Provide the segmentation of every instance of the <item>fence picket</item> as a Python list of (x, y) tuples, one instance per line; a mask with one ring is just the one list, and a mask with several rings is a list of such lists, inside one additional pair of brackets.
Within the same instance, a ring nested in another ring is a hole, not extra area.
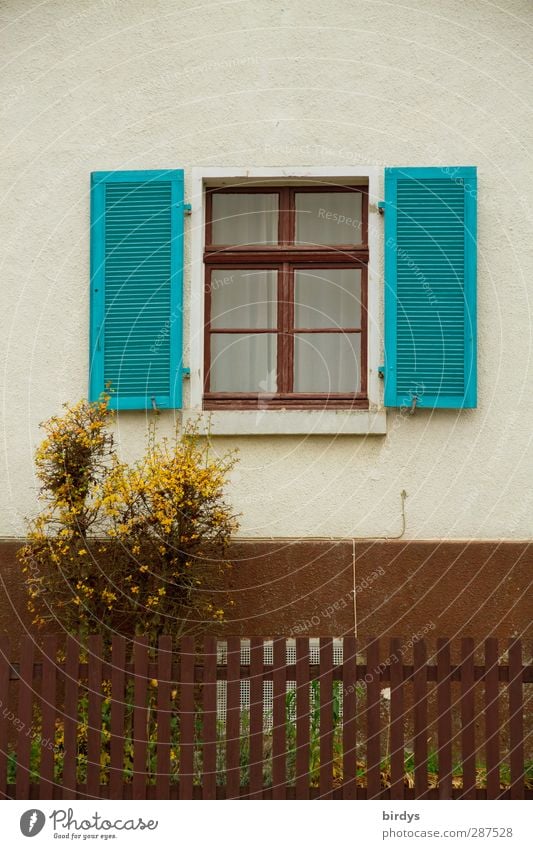
[(296, 637), (296, 756), (295, 760), (296, 770), (296, 798), (300, 800), (309, 798), (309, 752), (310, 722), (310, 684), (309, 665), (310, 659), (309, 638), (303, 637)]
[(510, 793), (511, 799), (524, 799), (524, 735), (522, 681), (523, 676), (522, 669), (522, 645), (520, 639), (513, 639), (509, 645), (509, 733), (510, 755)]
[(403, 799), (405, 794), (404, 732), (404, 672), (403, 667), (402, 644), (400, 639), (394, 637), (390, 642), (390, 684), (391, 688), (390, 703), (390, 723), (391, 799)]
[(226, 727), (226, 798), (231, 799), (238, 798), (240, 793), (240, 672), (241, 650), (240, 637), (228, 637), (227, 644), (227, 704)]
[(195, 656), (194, 637), (187, 636), (182, 638), (180, 645), (180, 719), (179, 723), (180, 731), (180, 770), (179, 795), (181, 799), (192, 799), (193, 795), (194, 738), (194, 666)]
[(217, 639), (211, 636), (207, 636), (204, 641), (203, 676), (203, 713), (202, 736), (202, 786), (204, 799), (216, 799), (217, 775), (216, 765), (217, 753)]
[(148, 735), (147, 721), (148, 717), (147, 701), (148, 683), (148, 640), (145, 636), (135, 638), (133, 646), (134, 686), (133, 727), (134, 747), (132, 793), (133, 799), (146, 799), (147, 761)]
[(272, 773), (273, 799), (285, 799), (286, 764), (286, 638), (275, 638), (273, 642), (273, 729), (272, 752)]
[(330, 799), (333, 786), (333, 640), (329, 638), (320, 638), (320, 754), (319, 791), (321, 799)]
[(156, 794), (158, 799), (168, 799), (170, 795), (171, 747), (171, 718), (172, 708), (171, 704), (172, 668), (172, 636), (163, 634), (159, 639), (158, 646), (157, 673), (157, 736), (156, 759), (157, 768), (156, 785)]
[(79, 644), (77, 638), (68, 634), (66, 642), (66, 655), (64, 673), (64, 741), (63, 764), (63, 799), (77, 799), (77, 740), (79, 685)]
[(125, 720), (126, 697), (125, 688), (126, 644), (125, 638), (119, 635), (114, 635), (112, 639), (111, 656), (111, 713), (110, 764), (109, 787), (110, 798), (117, 800), (123, 798), (124, 781), (123, 776), (124, 772)]
[(101, 635), (91, 635), (88, 639), (88, 719), (87, 742), (87, 796), (98, 799), (100, 795), (100, 769), (102, 718), (102, 705), (103, 701), (102, 684), (102, 655), (103, 645)]
[(9, 695), (9, 688), (10, 666), (9, 662), (10, 652), (9, 638), (0, 635), (0, 706), (3, 710), (0, 710), (0, 799), (7, 798), (7, 759), (8, 737)]
[(499, 772), (500, 764), (499, 741), (499, 729), (500, 725), (499, 710), (498, 641), (494, 638), (486, 638), (485, 643), (485, 753), (487, 773), (487, 799), (497, 799), (500, 794), (500, 781)]
[(342, 740), (343, 754), (343, 799), (356, 799), (356, 781), (357, 763), (356, 759), (357, 729), (357, 646), (355, 637), (348, 636), (343, 638), (342, 700), (343, 708), (343, 736)]
[(451, 713), (450, 644), (448, 639), (438, 639), (437, 644), (437, 704), (438, 718), (437, 722), (438, 736), (439, 799), (452, 799), (452, 717)]
[(427, 764), (428, 758), (427, 729), (427, 656), (425, 640), (416, 641), (413, 648), (414, 664), (413, 687), (414, 693), (414, 751), (415, 765), (414, 770), (415, 794), (417, 798), (425, 798), (428, 786)]
[(251, 639), (250, 650), (250, 738), (249, 771), (250, 775), (249, 784), (249, 798), (254, 799), (262, 798), (263, 784), (263, 733), (264, 719), (263, 712), (264, 694), (263, 681), (264, 659), (264, 646), (263, 639), (255, 637)]
[(461, 798), (468, 799), (476, 799), (475, 736), (475, 690), (474, 667), (474, 640), (470, 638), (463, 638), (461, 650), (461, 737), (463, 784)]
[(41, 758), (40, 763), (40, 799), (52, 799), (54, 794), (54, 757), (55, 735), (56, 705), (57, 657), (57, 637), (52, 635), (44, 636), (43, 643), (42, 660), (43, 664), (42, 675), (41, 701), (42, 707), (42, 725), (40, 745)]
[(16, 799), (29, 799), (30, 785), (30, 767), (32, 724), (33, 665), (34, 655), (34, 643), (31, 637), (25, 636), (21, 642), (19, 695), (18, 706), (17, 747), (16, 790)]
[(367, 660), (366, 715), (367, 741), (367, 763), (366, 767), (367, 787), (367, 799), (377, 798), (381, 791), (381, 771), (380, 728), (381, 721), (380, 714), (380, 701), (381, 687), (379, 666), (380, 662), (380, 648), (379, 639), (372, 638), (367, 647), (366, 656)]

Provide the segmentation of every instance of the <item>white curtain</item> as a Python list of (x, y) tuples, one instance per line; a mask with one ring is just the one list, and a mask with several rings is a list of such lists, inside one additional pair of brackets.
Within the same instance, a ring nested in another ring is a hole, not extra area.
[[(361, 334), (329, 333), (296, 333), (295, 338), (294, 369), (294, 392), (334, 393), (359, 391), (360, 385)], [(359, 328), (361, 324), (361, 269), (313, 269), (295, 271), (295, 328)]]
[(296, 243), (310, 245), (346, 245), (359, 244), (363, 243), (362, 230), (362, 197), (360, 192), (302, 192), (296, 194)]
[(213, 244), (222, 245), (236, 245), (272, 244), (278, 241), (278, 194), (248, 193), (220, 193), (212, 195), (212, 238)]
[(277, 319), (277, 270), (252, 270), (214, 269), (211, 274), (210, 290), (211, 298), (211, 326), (215, 328), (267, 329), (276, 327)]
[(294, 291), (295, 305), (295, 328), (359, 328), (361, 324), (361, 269), (326, 269), (296, 270)]
[(276, 392), (277, 376), (276, 356), (277, 350), (277, 334), (264, 334), (211, 334), (211, 358), (210, 389), (214, 392), (255, 392), (271, 394)]
[(211, 273), (211, 327), (216, 328), (243, 328), (243, 334), (211, 334), (211, 391), (224, 391), (272, 393), (276, 391), (277, 377), (277, 335), (268, 333), (254, 334), (253, 329), (268, 329), (277, 327), (277, 270), (251, 270), (217, 269)]
[(360, 391), (361, 334), (326, 333), (297, 334), (295, 336), (294, 363), (294, 391), (302, 393), (325, 393), (330, 394)]

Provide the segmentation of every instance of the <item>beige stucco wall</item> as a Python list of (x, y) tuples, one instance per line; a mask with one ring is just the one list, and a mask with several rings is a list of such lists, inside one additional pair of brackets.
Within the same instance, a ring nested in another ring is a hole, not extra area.
[[(533, 528), (531, 431), (533, 427), (531, 300), (533, 294), (531, 52), (533, 18), (530, 0), (507, 0), (497, 5), (481, 0), (407, 0), (403, 3), (377, 0), (260, 0), (204, 3), (163, 0), (56, 0), (40, 3), (12, 0), (3, 4), (0, 20), (2, 46), (0, 195), (2, 276), (1, 280), (2, 482), (0, 489), (0, 535), (22, 535), (22, 517), (36, 509), (32, 459), (40, 421), (86, 393), (88, 336), (89, 171), (128, 168), (184, 167), (188, 180), (193, 166), (414, 165), (478, 165), (479, 176), (479, 408), (474, 411), (419, 412), (408, 418), (389, 411), (387, 436), (247, 437), (216, 440), (221, 449), (238, 444), (242, 456), (230, 493), (242, 516), (242, 533), (249, 535), (388, 535), (400, 530), (400, 492), (406, 490), (407, 536), (414, 538), (530, 538)], [(122, 414), (118, 430), (121, 446), (129, 457), (141, 449), (145, 428), (144, 415)], [(172, 428), (170, 415), (162, 418), (162, 429)]]

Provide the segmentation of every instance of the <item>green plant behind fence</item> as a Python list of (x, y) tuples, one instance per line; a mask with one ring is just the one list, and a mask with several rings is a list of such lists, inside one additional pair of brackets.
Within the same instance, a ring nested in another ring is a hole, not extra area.
[[(309, 759), (308, 770), (310, 787), (318, 787), (320, 764), (320, 682), (315, 680), (310, 683), (309, 738)], [(331, 707), (333, 718), (333, 754), (332, 771), (335, 785), (343, 781), (342, 708), (342, 682), (336, 681), (333, 688)], [(147, 784), (155, 784), (157, 773), (157, 750), (158, 726), (156, 702), (157, 688), (153, 685), (148, 691), (146, 736), (147, 744)], [(100, 781), (103, 786), (109, 783), (111, 750), (111, 703), (109, 682), (104, 682), (101, 721)], [(285, 717), (286, 729), (286, 769), (287, 785), (294, 786), (296, 777), (296, 690), (287, 691)], [(84, 785), (87, 779), (88, 693), (82, 690), (78, 702), (77, 749), (77, 783)], [(125, 702), (124, 751), (122, 779), (129, 783), (133, 777), (134, 738), (133, 733), (133, 684), (126, 687)], [(250, 719), (248, 708), (241, 709), (240, 737), (240, 772), (241, 786), (246, 787), (249, 781), (250, 753), (249, 737)], [(171, 718), (170, 751), (170, 784), (177, 784), (179, 779), (180, 732), (176, 701)], [(272, 713), (267, 711), (264, 715), (263, 746), (263, 782), (265, 787), (272, 786)], [(40, 739), (39, 731), (41, 724), (39, 711), (35, 709), (30, 764), (31, 781), (38, 782), (41, 757), (44, 745), (52, 743)], [(226, 728), (224, 718), (217, 719), (217, 785), (225, 785)], [(64, 725), (62, 719), (57, 719), (54, 743), (54, 781), (61, 785), (64, 747)], [(198, 706), (195, 721), (194, 784), (200, 785), (202, 781), (202, 711)], [(428, 780), (430, 786), (436, 786), (438, 778), (438, 753), (430, 750), (428, 758)], [(405, 752), (405, 784), (414, 786), (415, 761), (412, 752)], [(8, 753), (8, 783), (15, 784), (17, 761), (15, 751), (11, 747)], [(381, 763), (382, 785), (387, 787), (390, 777), (390, 757), (385, 757)], [(356, 773), (360, 787), (365, 785), (365, 761), (362, 755), (357, 760)], [(477, 765), (477, 787), (486, 787), (486, 769), (481, 758)], [(462, 766), (458, 760), (453, 766), (453, 780), (456, 787), (461, 788)], [(502, 788), (509, 785), (509, 770), (507, 764), (501, 764), (500, 779)], [(533, 762), (529, 761), (525, 768), (526, 786), (533, 786)], [(177, 692), (173, 691), (173, 699), (177, 699)]]

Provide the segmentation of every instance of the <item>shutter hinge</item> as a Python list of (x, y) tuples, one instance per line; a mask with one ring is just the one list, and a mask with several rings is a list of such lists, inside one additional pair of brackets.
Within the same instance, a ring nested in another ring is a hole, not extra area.
[(386, 202), (384, 201), (379, 201), (377, 204), (379, 214), (382, 215), (384, 214), (386, 206)]
[(183, 206), (184, 214), (187, 215), (191, 215), (192, 213), (192, 205), (189, 203), (184, 203)]
[(380, 365), (377, 370), (378, 372), (378, 376), (382, 379), (384, 379), (385, 370), (385, 366), (384, 365)]
[(182, 370), (182, 376), (185, 380), (185, 378), (190, 378), (190, 367), (183, 367)]

